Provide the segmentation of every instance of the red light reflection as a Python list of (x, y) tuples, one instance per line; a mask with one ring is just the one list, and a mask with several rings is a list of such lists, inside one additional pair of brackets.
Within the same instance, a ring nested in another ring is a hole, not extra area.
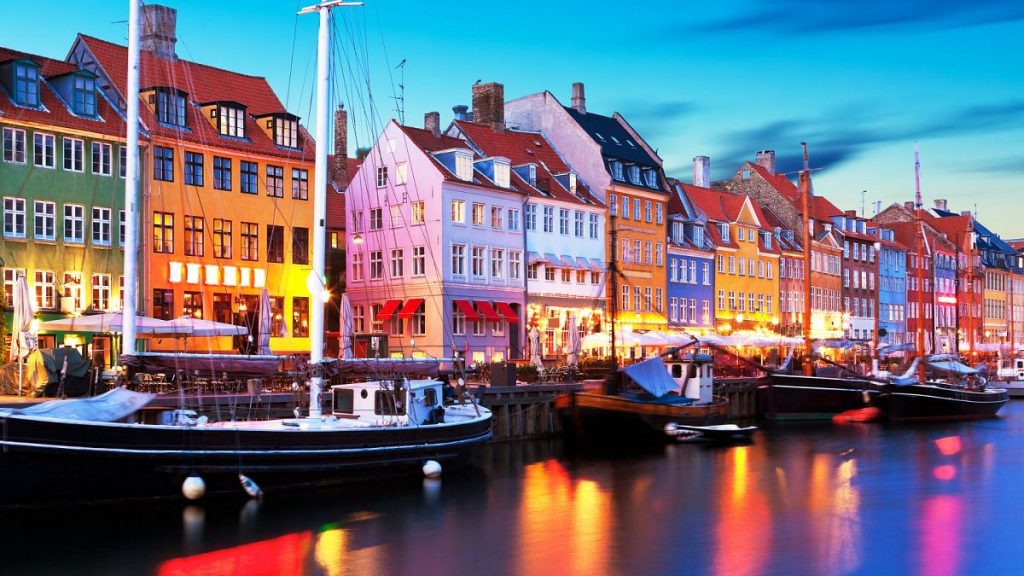
[(160, 565), (157, 572), (159, 576), (221, 576), (234, 575), (257, 576), (280, 576), (301, 575), (305, 573), (304, 566), (312, 545), (312, 532), (306, 531), (225, 549), (169, 560)]
[(949, 436), (947, 437), (939, 438), (934, 441), (941, 454), (948, 456), (958, 454), (962, 449), (962, 442), (960, 436)]

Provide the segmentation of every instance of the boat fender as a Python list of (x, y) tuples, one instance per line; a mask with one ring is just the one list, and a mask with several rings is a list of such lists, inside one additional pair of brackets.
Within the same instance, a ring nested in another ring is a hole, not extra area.
[(294, 417), (296, 418), (300, 418), (301, 416), (301, 408), (297, 405), (293, 410)]
[(423, 464), (422, 470), (425, 477), (433, 479), (440, 478), (442, 471), (442, 467), (440, 463), (434, 460), (429, 460)]
[(206, 487), (203, 479), (199, 476), (194, 474), (187, 477), (182, 484), (182, 494), (189, 500), (196, 500), (200, 499), (204, 496)]
[(263, 496), (263, 492), (256, 482), (247, 476), (240, 473), (239, 478), (240, 483), (244, 491), (252, 498), (260, 498)]

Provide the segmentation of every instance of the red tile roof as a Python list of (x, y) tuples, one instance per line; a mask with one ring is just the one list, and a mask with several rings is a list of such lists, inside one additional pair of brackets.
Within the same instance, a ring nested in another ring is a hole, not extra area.
[[(744, 195), (736, 195), (705, 188), (680, 183), (694, 207), (701, 212), (711, 221), (727, 223), (736, 222), (748, 197)], [(760, 223), (760, 229), (765, 230), (770, 229), (768, 218), (756, 202), (751, 201), (750, 205), (756, 217)], [(717, 226), (709, 226), (714, 242), (719, 246), (736, 246), (734, 235), (730, 235), (730, 241), (725, 241), (720, 237)], [(759, 234), (758, 243), (761, 251), (778, 252), (778, 246), (774, 241), (770, 248), (764, 246)]]
[[(472, 150), (466, 141), (442, 134), (438, 136), (427, 130), (396, 124), (399, 129), (403, 131), (417, 147), (424, 151), (444, 177), (446, 181), (458, 182), (463, 184), (481, 186), (504, 192), (522, 193), (525, 183), (512, 171), (510, 179), (512, 186), (511, 190), (499, 187), (478, 170), (474, 169), (474, 182), (462, 181), (451, 171), (446, 168), (432, 153), (452, 149), (461, 149)], [(473, 160), (476, 161), (480, 158), (473, 152)]]
[[(545, 191), (554, 199), (603, 206), (602, 202), (585, 190), (582, 181), (578, 181), (578, 189), (586, 201), (582, 200), (565, 188), (554, 176), (571, 172), (569, 168), (544, 136), (539, 133), (515, 130), (496, 131), (492, 126), (465, 121), (454, 121), (455, 126), (465, 135), (469, 142), (487, 157), (507, 157), (513, 167), (532, 163), (538, 166), (538, 183), (546, 175), (550, 184)], [(539, 189), (528, 185), (519, 178), (525, 192), (531, 196), (547, 196), (540, 193)]]
[[(6, 95), (0, 97), (0, 117), (70, 129), (97, 133), (107, 136), (124, 138), (126, 134), (125, 124), (123, 120), (106, 99), (101, 96), (97, 97), (97, 112), (100, 119), (90, 119), (74, 115), (46, 82), (41, 82), (40, 97), (42, 108), (34, 109), (16, 106)], [(77, 66), (61, 61), (0, 47), (0, 63), (18, 59), (29, 59), (40, 65), (40, 71), (44, 79), (62, 75), (78, 70)]]
[[(149, 52), (143, 51), (140, 56), (140, 88), (171, 87), (187, 93), (190, 101), (196, 103), (228, 101), (236, 102), (246, 107), (245, 139), (221, 137), (213, 125), (203, 116), (197, 106), (188, 105), (186, 123), (188, 129), (182, 131), (159, 125), (155, 116), (146, 106), (140, 106), (140, 119), (151, 134), (243, 152), (257, 153), (312, 161), (315, 143), (305, 129), (300, 127), (299, 150), (293, 150), (277, 146), (257, 124), (255, 116), (287, 112), (265, 79), (221, 69), (181, 59), (171, 61), (158, 58)], [(78, 38), (83, 42), (122, 95), (126, 93), (127, 71), (127, 47), (80, 34)]]
[[(755, 171), (793, 205), (799, 211), (802, 205), (801, 193), (798, 186), (782, 174), (772, 174), (762, 166), (755, 163), (749, 163), (750, 168)], [(811, 199), (811, 216), (817, 220), (828, 221), (833, 216), (840, 215), (844, 212), (823, 196), (813, 195)]]

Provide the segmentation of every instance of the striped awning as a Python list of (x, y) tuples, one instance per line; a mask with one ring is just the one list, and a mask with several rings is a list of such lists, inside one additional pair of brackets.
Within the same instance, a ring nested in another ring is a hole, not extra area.
[(485, 320), (493, 322), (500, 322), (502, 318), (494, 309), (488, 301), (476, 301), (476, 307), (480, 314)]
[(481, 317), (473, 307), (471, 302), (464, 300), (454, 300), (455, 307), (465, 315), (467, 320), (472, 321), (477, 321), (481, 319)]
[(496, 302), (495, 304), (499, 313), (503, 316), (506, 321), (510, 323), (518, 323), (518, 315), (508, 302)]
[(424, 303), (424, 299), (412, 299), (407, 301), (400, 311), (398, 313), (398, 318), (403, 319), (411, 319), (414, 315)]
[(399, 300), (388, 300), (377, 314), (376, 319), (378, 321), (383, 321), (390, 320), (401, 305), (403, 301)]

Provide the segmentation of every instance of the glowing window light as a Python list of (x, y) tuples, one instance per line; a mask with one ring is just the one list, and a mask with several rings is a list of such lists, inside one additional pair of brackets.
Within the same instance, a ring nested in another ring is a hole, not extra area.
[(220, 270), (219, 266), (215, 265), (211, 265), (207, 264), (209, 265), (205, 265), (205, 271), (204, 275), (205, 283), (209, 285), (220, 285)]
[(196, 284), (200, 283), (200, 277), (201, 265), (194, 263), (188, 263), (185, 265), (186, 273), (186, 283), (192, 284)]
[(240, 280), (239, 285), (243, 287), (251, 286), (251, 275), (252, 269), (243, 266), (240, 270)]
[(182, 280), (183, 264), (179, 262), (169, 262), (169, 273), (168, 278), (169, 282), (174, 283), (180, 283)]
[(256, 288), (264, 288), (266, 284), (266, 271), (262, 269), (256, 269), (254, 271), (253, 286)]
[(233, 266), (225, 266), (223, 269), (223, 285), (228, 286), (236, 286), (238, 283), (238, 271), (237, 267)]

